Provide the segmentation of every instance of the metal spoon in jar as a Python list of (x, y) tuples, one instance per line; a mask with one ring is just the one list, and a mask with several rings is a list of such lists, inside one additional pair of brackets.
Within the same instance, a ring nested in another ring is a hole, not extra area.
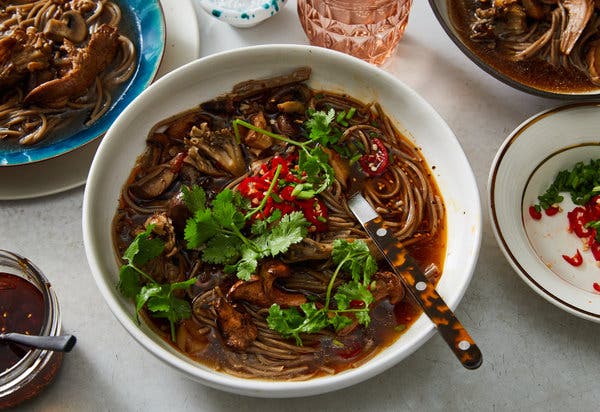
[(10, 342), (24, 345), (29, 347), (54, 351), (69, 352), (74, 346), (76, 342), (76, 337), (73, 335), (49, 336), (43, 336), (29, 335), (17, 333), (0, 333), (0, 342)]

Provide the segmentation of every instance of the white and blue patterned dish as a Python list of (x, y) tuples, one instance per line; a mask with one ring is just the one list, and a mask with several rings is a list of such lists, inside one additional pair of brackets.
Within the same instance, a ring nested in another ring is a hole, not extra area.
[(67, 135), (48, 139), (32, 146), (21, 146), (9, 141), (0, 142), (0, 167), (24, 165), (49, 159), (62, 155), (87, 144), (103, 135), (120, 113), (136, 97), (152, 82), (156, 75), (164, 52), (165, 38), (165, 22), (159, 0), (116, 0), (123, 13), (123, 20), (125, 24), (131, 24), (133, 34), (131, 38), (137, 50), (137, 68), (131, 79), (127, 82), (119, 96), (115, 96), (112, 106), (99, 120), (89, 127), (84, 127)]
[(200, 0), (200, 4), (204, 10), (216, 18), (229, 24), (236, 27), (245, 28), (254, 26), (279, 12), (285, 5), (288, 0)]

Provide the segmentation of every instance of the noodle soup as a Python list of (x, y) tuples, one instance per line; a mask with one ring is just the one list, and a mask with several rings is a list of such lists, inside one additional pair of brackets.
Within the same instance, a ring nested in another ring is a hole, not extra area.
[(113, 243), (122, 264), (117, 287), (123, 295), (135, 301), (138, 312), (160, 336), (189, 357), (215, 369), (240, 377), (276, 380), (302, 380), (334, 374), (363, 364), (397, 339), (421, 313), (347, 208), (345, 191), (351, 163), (358, 162), (368, 176), (364, 194), (434, 282), (443, 269), (446, 246), (446, 223), (444, 203), (428, 166), (417, 148), (398, 132), (377, 102), (363, 103), (349, 96), (307, 87), (311, 69), (301, 68), (288, 75), (238, 84), (228, 93), (157, 124), (148, 135), (146, 147), (124, 186), (113, 224)]
[(74, 0), (57, 2), (50, 0), (41, 0), (29, 2), (4, 2), (0, 7), (0, 96), (2, 109), (0, 113), (0, 146), (4, 151), (19, 150), (19, 147), (53, 143), (93, 124), (107, 112), (118, 98), (135, 72), (138, 52), (132, 39), (135, 39), (133, 17), (127, 7), (121, 8), (119, 1), (97, 0)]
[(500, 72), (521, 83), (537, 89), (557, 93), (583, 93), (597, 90), (600, 85), (600, 45), (598, 27), (599, 18), (598, 7), (593, 1), (566, 2), (560, 1), (528, 0), (446, 0), (450, 20), (462, 42), (483, 61)]

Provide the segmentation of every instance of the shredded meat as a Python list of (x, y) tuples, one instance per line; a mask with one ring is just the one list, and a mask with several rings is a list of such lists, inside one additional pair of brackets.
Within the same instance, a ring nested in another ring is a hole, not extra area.
[(48, 41), (42, 34), (37, 32), (35, 28), (31, 27), (26, 30), (17, 29), (10, 35), (0, 39), (0, 90), (10, 87), (31, 73), (41, 71), (48, 68), (52, 50)]
[(395, 304), (399, 302), (404, 298), (405, 292), (404, 287), (399, 277), (395, 273), (388, 271), (378, 271), (373, 276), (374, 283), (371, 287), (371, 289), (375, 302), (387, 299), (389, 300), (391, 304)]
[(40, 104), (57, 108), (64, 107), (70, 99), (76, 98), (86, 93), (89, 88), (94, 84), (96, 78), (113, 60), (117, 52), (119, 35), (116, 28), (103, 24), (93, 34), (86, 48), (77, 48), (70, 41), (65, 41), (65, 46), (71, 58), (72, 65), (70, 70), (62, 77), (43, 83), (31, 90), (24, 100), (24, 104)]
[(236, 310), (233, 305), (223, 298), (216, 299), (215, 307), (218, 317), (217, 319), (219, 327), (225, 339), (228, 346), (237, 350), (245, 350), (257, 337), (259, 331), (248, 314)]

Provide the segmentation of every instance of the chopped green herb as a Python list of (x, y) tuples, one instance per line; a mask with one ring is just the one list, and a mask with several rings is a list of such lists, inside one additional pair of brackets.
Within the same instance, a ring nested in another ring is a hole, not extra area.
[(547, 209), (552, 206), (565, 200), (560, 193), (565, 192), (569, 193), (573, 202), (578, 205), (583, 205), (587, 203), (591, 197), (600, 193), (600, 159), (596, 160), (591, 160), (587, 165), (583, 162), (579, 162), (570, 170), (563, 170), (559, 172), (556, 178), (544, 194), (538, 197), (540, 208)]

